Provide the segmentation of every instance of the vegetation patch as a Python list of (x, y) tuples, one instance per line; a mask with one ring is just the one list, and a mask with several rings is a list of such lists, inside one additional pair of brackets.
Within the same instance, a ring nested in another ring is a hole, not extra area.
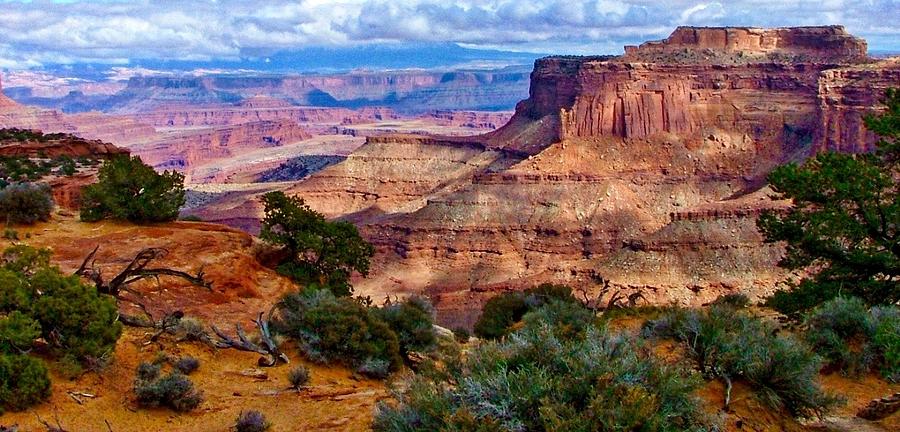
[(54, 205), (49, 186), (44, 184), (18, 183), (0, 189), (0, 217), (6, 220), (7, 224), (32, 224), (36, 222), (49, 220)]
[[(536, 319), (501, 340), (484, 342), (455, 366), (445, 368), (443, 373), (415, 375), (404, 384), (405, 390), (394, 390), (395, 401), (379, 403), (373, 427), (376, 431), (478, 430), (483, 431), (642, 430), (698, 431), (713, 430), (714, 426), (703, 415), (698, 403), (691, 395), (700, 383), (689, 372), (657, 361), (639, 341), (607, 332), (606, 328), (589, 323), (580, 335), (562, 331)], [(534, 313), (550, 315), (537, 309)]]
[(720, 303), (703, 310), (673, 309), (662, 318), (646, 322), (643, 331), (643, 335), (674, 339), (681, 342), (703, 376), (709, 379), (722, 379), (726, 384), (726, 408), (730, 400), (730, 390), (733, 381), (741, 380), (749, 384), (756, 392), (760, 399), (774, 409), (786, 409), (791, 415), (803, 417), (821, 416), (838, 401), (834, 398), (824, 393), (816, 382), (822, 362), (806, 345), (790, 336), (780, 336), (772, 326), (747, 312)]
[(104, 219), (125, 220), (136, 223), (147, 223), (173, 221), (177, 219), (179, 210), (185, 204), (184, 175), (173, 171), (166, 171), (161, 174), (148, 165), (144, 164), (139, 157), (117, 156), (105, 162), (100, 169), (98, 183), (87, 186), (83, 190), (80, 216), (83, 221), (98, 221)]
[(353, 224), (343, 221), (327, 221), (324, 216), (308, 207), (301, 198), (287, 196), (282, 191), (266, 193), (262, 199), (265, 209), (265, 216), (262, 222), (260, 237), (267, 242), (282, 248), (286, 257), (278, 268), (279, 273), (291, 278), (300, 284), (314, 288), (327, 288), (338, 296), (348, 296), (352, 294), (352, 287), (348, 281), (354, 271), (366, 277), (369, 270), (369, 262), (374, 253), (374, 248), (360, 236), (357, 229)]
[(897, 241), (900, 216), (900, 143), (900, 89), (888, 89), (885, 100), (886, 109), (880, 115), (864, 119), (867, 129), (880, 136), (876, 153), (858, 154), (823, 152), (801, 165), (791, 163), (777, 168), (768, 177), (770, 185), (782, 198), (792, 200), (794, 206), (785, 214), (763, 214), (757, 224), (768, 241), (784, 241), (787, 246), (786, 253), (779, 265), (789, 269), (815, 269), (813, 276), (796, 284), (789, 283), (767, 301), (768, 305), (788, 315), (800, 317), (802, 313), (840, 295), (856, 296), (869, 305), (891, 305), (900, 301), (900, 246)]
[(900, 381), (900, 310), (895, 306), (879, 306), (869, 309), (859, 298), (850, 298), (838, 297), (818, 307), (809, 313), (805, 321), (806, 327), (805, 338), (814, 350), (826, 359), (829, 366), (850, 374), (857, 374), (877, 370), (887, 379), (895, 382)]
[(134, 386), (134, 391), (138, 404), (144, 407), (167, 407), (179, 412), (186, 412), (195, 409), (203, 400), (203, 394), (195, 389), (193, 382), (186, 376), (176, 369), (163, 376), (160, 364), (142, 363), (138, 366)]
[(84, 284), (75, 276), (66, 276), (49, 263), (49, 251), (21, 245), (6, 249), (0, 257), (0, 363), (0, 405), (18, 411), (49, 397), (50, 381), (43, 361), (26, 354), (32, 351), (36, 340), (40, 338), (46, 342), (46, 353), (58, 360), (62, 371), (73, 376), (81, 373), (85, 365), (92, 367), (103, 365), (110, 357), (123, 328), (117, 320), (117, 311), (114, 299), (97, 293), (96, 288)]
[(397, 334), (377, 314), (358, 301), (348, 297), (337, 297), (328, 290), (307, 289), (284, 297), (279, 306), (279, 315), (272, 325), (276, 330), (297, 340), (304, 355), (312, 361), (322, 363), (343, 363), (368, 376), (383, 378), (401, 365), (400, 344)]
[(475, 335), (483, 338), (492, 339), (499, 338), (509, 333), (513, 325), (521, 320), (527, 312), (535, 309), (552, 300), (582, 304), (572, 295), (571, 288), (563, 285), (542, 284), (538, 286), (522, 291), (505, 292), (488, 300), (483, 309), (482, 314), (474, 326)]

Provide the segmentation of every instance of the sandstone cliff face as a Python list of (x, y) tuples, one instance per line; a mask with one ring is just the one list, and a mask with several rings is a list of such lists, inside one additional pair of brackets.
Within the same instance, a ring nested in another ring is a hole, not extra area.
[(280, 121), (257, 121), (225, 126), (192, 130), (181, 130), (163, 135), (157, 140), (147, 143), (131, 146), (132, 151), (139, 154), (145, 162), (159, 169), (173, 169), (186, 172), (189, 177), (191, 168), (212, 160), (232, 157), (250, 151), (268, 147), (277, 147), (310, 138), (312, 135), (292, 121), (278, 120)]
[[(507, 155), (503, 163), (472, 165), (465, 177), (452, 177), (451, 188), (436, 180), (443, 172), (431, 168), (442, 155), (427, 138), (408, 143), (429, 161), (415, 172), (370, 171), (352, 157), (319, 173), (292, 189), (321, 211), (358, 221), (380, 252), (373, 276), (357, 283), (361, 292), (378, 296), (393, 292), (428, 292), (437, 303), (440, 319), (447, 324), (472, 324), (481, 303), (498, 290), (524, 287), (545, 281), (569, 283), (595, 296), (600, 291), (593, 279), (600, 274), (626, 293), (640, 291), (652, 302), (702, 303), (726, 292), (743, 291), (754, 297), (768, 294), (785, 274), (775, 266), (781, 251), (777, 245), (764, 244), (754, 222), (761, 211), (779, 211), (787, 204), (770, 200), (764, 187), (766, 174), (785, 161), (800, 160), (823, 148), (857, 151), (871, 149), (873, 137), (863, 129), (861, 117), (875, 107), (879, 90), (899, 83), (897, 63), (865, 60), (865, 43), (836, 27), (785, 29), (678, 29), (668, 40), (630, 49), (624, 57), (553, 57), (536, 62), (529, 99), (519, 103), (513, 119), (499, 131), (466, 140), (483, 145), (487, 153)], [(371, 141), (359, 151), (378, 151)]]
[(228, 126), (242, 123), (268, 121), (290, 121), (303, 124), (348, 124), (400, 118), (394, 111), (384, 108), (366, 108), (355, 110), (340, 108), (330, 108), (284, 105), (284, 101), (268, 98), (264, 101), (257, 97), (243, 101), (240, 106), (224, 106), (220, 105), (204, 107), (178, 106), (161, 107), (152, 111), (127, 115), (136, 121), (158, 127)]
[(714, 28), (678, 27), (666, 40), (647, 42), (638, 47), (628, 46), (625, 50), (625, 58), (631, 61), (658, 61), (672, 55), (688, 54), (678, 60), (698, 61), (709, 62), (710, 58), (719, 61), (727, 59), (732, 62), (757, 62), (763, 60), (821, 62), (834, 62), (843, 63), (867, 60), (867, 44), (865, 40), (853, 36), (846, 32), (843, 26), (821, 26), (765, 29), (746, 27), (728, 27)]

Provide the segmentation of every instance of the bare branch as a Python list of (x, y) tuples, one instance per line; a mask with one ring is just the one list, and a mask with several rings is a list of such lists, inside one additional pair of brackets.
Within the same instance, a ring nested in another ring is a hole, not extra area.
[(235, 324), (237, 340), (226, 334), (215, 326), (210, 326), (214, 333), (218, 336), (219, 340), (214, 342), (215, 346), (219, 348), (232, 348), (243, 351), (253, 352), (267, 356), (259, 359), (259, 365), (268, 367), (275, 366), (278, 362), (289, 363), (289, 359), (279, 348), (271, 334), (268, 319), (263, 320), (263, 313), (260, 312), (254, 322), (259, 330), (262, 346), (249, 340), (240, 324)]
[(99, 292), (112, 295), (118, 298), (123, 290), (133, 292), (127, 285), (148, 278), (159, 278), (159, 276), (166, 276), (177, 277), (187, 281), (192, 284), (211, 290), (212, 286), (211, 281), (206, 281), (202, 266), (195, 276), (183, 271), (167, 268), (146, 268), (149, 264), (155, 260), (163, 258), (168, 254), (168, 250), (161, 248), (147, 248), (140, 251), (122, 271), (107, 283), (103, 280), (102, 273), (95, 266), (95, 257), (99, 248), (99, 244), (85, 259), (75, 274), (93, 281)]

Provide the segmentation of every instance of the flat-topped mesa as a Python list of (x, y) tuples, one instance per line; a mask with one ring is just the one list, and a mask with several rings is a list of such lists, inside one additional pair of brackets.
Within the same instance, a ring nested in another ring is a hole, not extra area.
[[(836, 148), (832, 141), (844, 139), (840, 147), (846, 151), (866, 151), (872, 148), (873, 136), (865, 131), (860, 120), (844, 126), (838, 123), (823, 133), (825, 112), (839, 112), (843, 102), (841, 88), (852, 86), (858, 94), (871, 93), (871, 97), (854, 109), (862, 115), (874, 106), (887, 86), (895, 85), (898, 65), (889, 61), (869, 59), (866, 55), (866, 42), (849, 34), (840, 26), (765, 29), (751, 28), (677, 28), (668, 39), (628, 48), (624, 57), (548, 57), (536, 60), (529, 98), (518, 105), (513, 121), (490, 136), (492, 146), (512, 147), (534, 154), (552, 143), (568, 139), (619, 138), (629, 140), (644, 140), (666, 134), (675, 135), (688, 141), (699, 142), (712, 131), (723, 131), (770, 146), (781, 144), (807, 146), (813, 134), (812, 149)], [(858, 83), (842, 77), (864, 75), (866, 79)], [(847, 69), (855, 71), (851, 74), (839, 72)], [(832, 115), (827, 120), (844, 118)]]
[(796, 27), (767, 29), (747, 27), (678, 27), (667, 39), (643, 43), (639, 46), (626, 46), (623, 60), (632, 61), (679, 63), (742, 63), (764, 61), (786, 62), (807, 61), (846, 63), (867, 60), (867, 41), (849, 34), (842, 26), (819, 26), (814, 27)]

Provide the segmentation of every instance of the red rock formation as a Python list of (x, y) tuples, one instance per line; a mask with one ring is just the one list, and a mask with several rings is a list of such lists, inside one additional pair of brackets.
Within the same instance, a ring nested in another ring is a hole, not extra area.
[(815, 132), (814, 146), (816, 150), (828, 150), (852, 152), (866, 152), (874, 150), (875, 137), (864, 128), (863, 119), (865, 115), (881, 108), (879, 102), (886, 88), (900, 86), (900, 59), (894, 58), (872, 65), (868, 65), (833, 69), (822, 72), (818, 83), (817, 108), (818, 126)]
[[(824, 26), (820, 27), (801, 27), (768, 29), (744, 27), (707, 28), (687, 27), (679, 27), (665, 40), (644, 43), (638, 47), (628, 46), (625, 50), (625, 58), (629, 61), (657, 60), (682, 53), (694, 54), (698, 53), (706, 57), (686, 57), (695, 60), (702, 59), (704, 63), (726, 59), (735, 62), (758, 61), (762, 58), (769, 60), (795, 60), (826, 62), (842, 62), (865, 60), (867, 56), (867, 43), (862, 39), (854, 37), (846, 32), (843, 26)], [(739, 56), (726, 56), (733, 53)], [(684, 61), (685, 57), (677, 60)]]
[(348, 124), (401, 118), (390, 109), (380, 108), (363, 108), (356, 111), (342, 108), (333, 108), (286, 106), (271, 99), (264, 103), (258, 98), (247, 100), (240, 106), (227, 106), (221, 105), (202, 107), (187, 106), (175, 107), (161, 107), (152, 111), (127, 115), (133, 120), (159, 127), (225, 126), (251, 122), (288, 120), (298, 123), (325, 124)]
[(129, 154), (128, 150), (97, 140), (87, 140), (73, 136), (67, 136), (62, 138), (45, 141), (30, 140), (26, 141), (0, 141), (0, 156), (39, 157), (48, 157), (69, 156), (74, 158), (81, 157), (104, 159), (117, 155)]
[[(350, 158), (317, 174), (292, 189), (318, 210), (358, 221), (380, 252), (373, 276), (358, 283), (359, 291), (375, 296), (399, 292), (427, 292), (436, 300), (442, 322), (470, 325), (480, 304), (496, 290), (523, 287), (545, 281), (568, 283), (595, 293), (594, 275), (602, 275), (627, 292), (640, 291), (652, 302), (700, 303), (739, 289), (753, 296), (767, 295), (784, 275), (775, 265), (781, 252), (777, 245), (765, 244), (755, 227), (755, 218), (762, 210), (777, 210), (785, 203), (771, 203), (763, 187), (766, 173), (786, 160), (799, 160), (824, 147), (858, 152), (871, 148), (872, 139), (858, 119), (874, 108), (880, 89), (899, 83), (897, 63), (865, 60), (865, 43), (835, 27), (766, 30), (748, 29), (679, 29), (668, 40), (630, 49), (624, 57), (554, 57), (536, 61), (529, 98), (519, 104), (509, 124), (488, 135), (441, 143), (385, 137), (361, 147), (358, 154), (382, 155), (381, 143), (406, 143), (401, 154), (417, 156), (388, 162)], [(470, 166), (442, 184), (443, 171), (434, 169), (450, 144), (462, 148), (464, 142), (487, 149), (456, 160)], [(365, 169), (415, 163), (418, 169)]]
[(171, 169), (182, 170), (214, 159), (231, 157), (249, 151), (261, 148), (278, 146), (310, 138), (311, 134), (291, 121), (258, 121), (226, 126), (193, 130), (185, 130), (162, 136), (159, 140), (130, 147), (133, 151), (140, 155), (145, 162), (161, 169)]

